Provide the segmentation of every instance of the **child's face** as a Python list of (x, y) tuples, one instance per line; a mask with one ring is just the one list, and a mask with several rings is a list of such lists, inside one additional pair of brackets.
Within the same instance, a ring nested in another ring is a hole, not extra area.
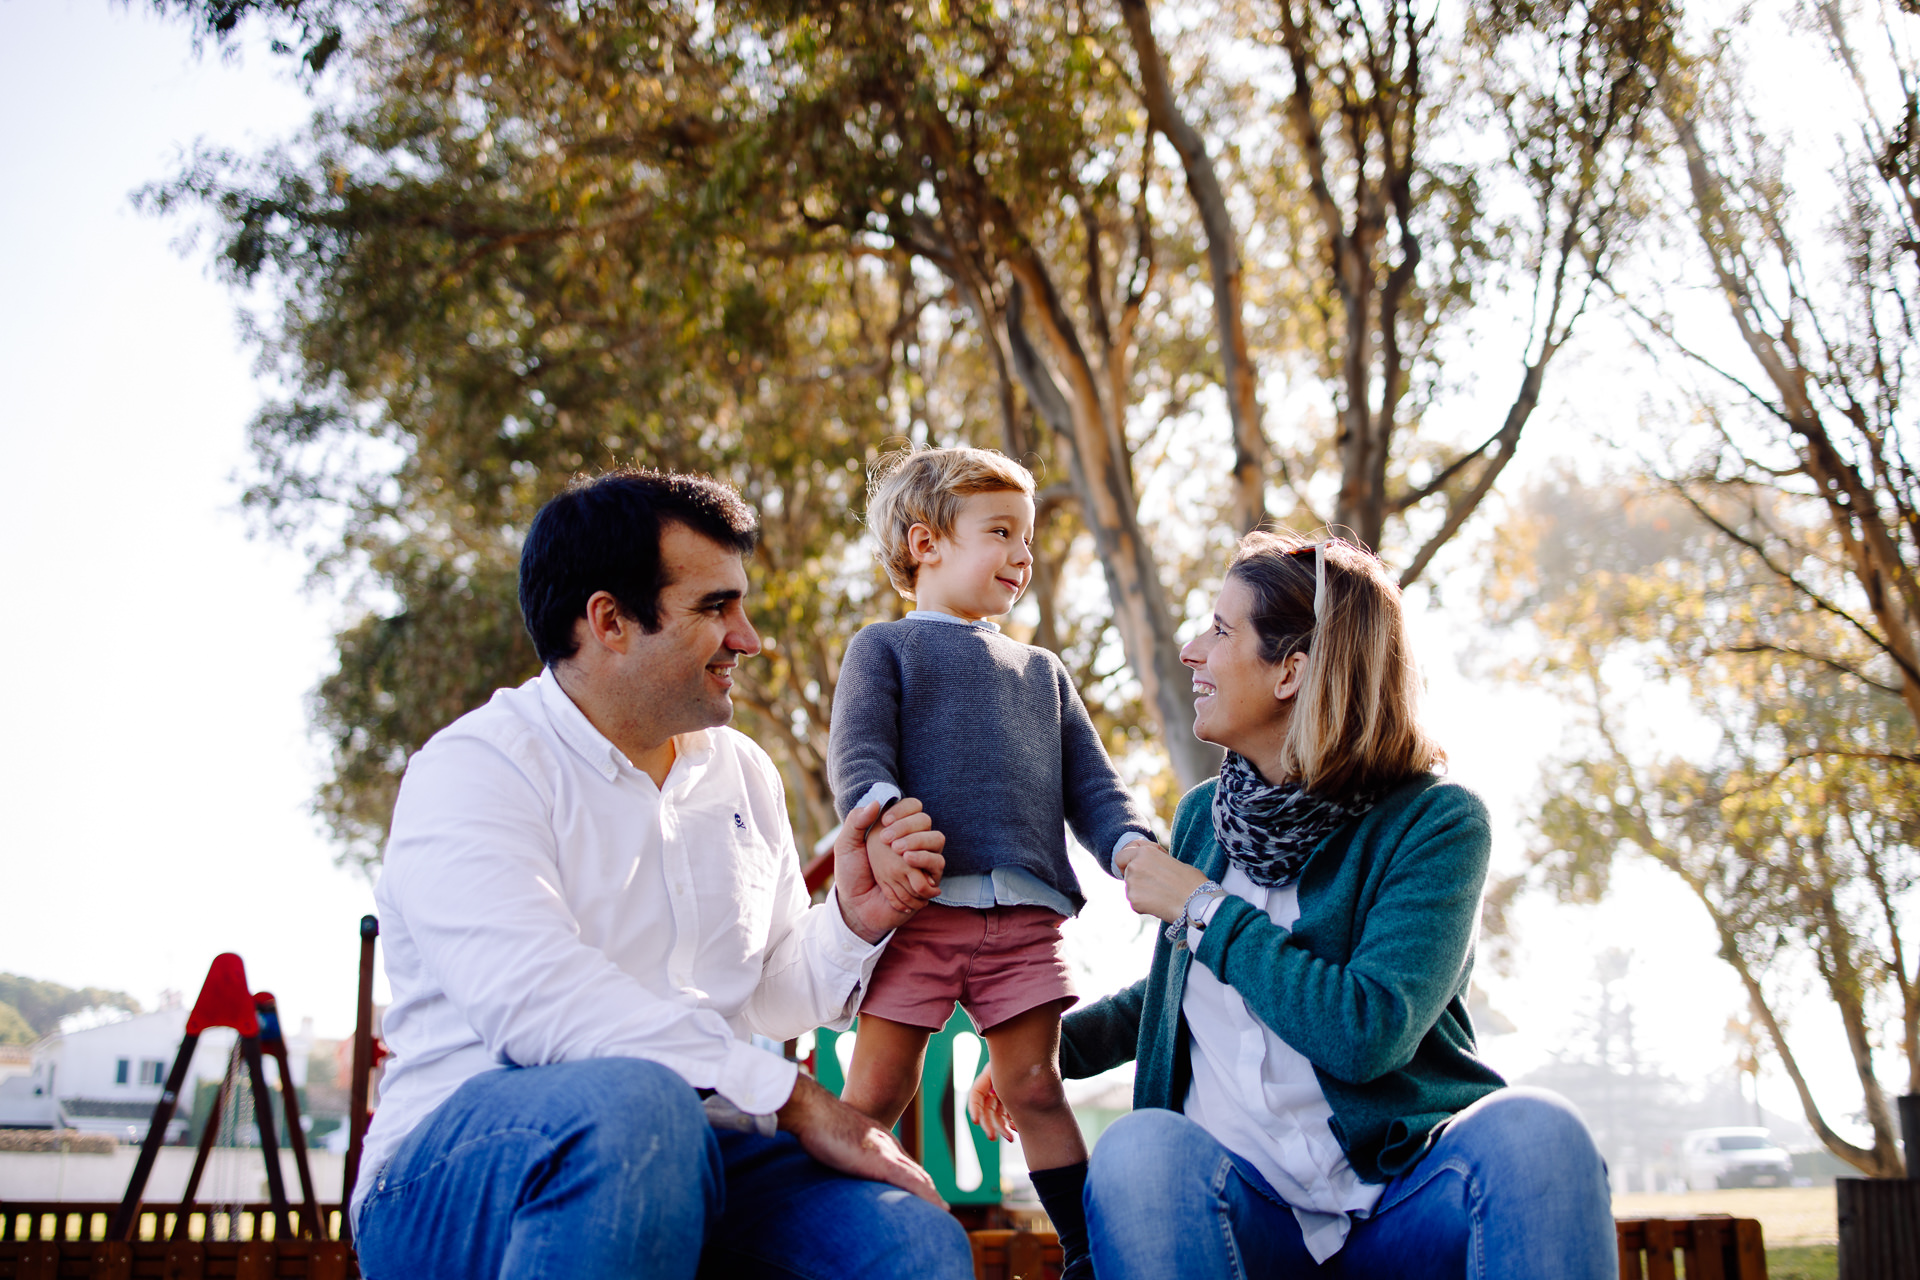
[(909, 543), (918, 566), (915, 584), (916, 607), (943, 612), (972, 621), (1007, 614), (1031, 578), (1034, 504), (1029, 495), (1014, 491), (973, 494), (964, 499), (951, 537), (937, 537), (926, 526), (917, 524), (909, 531)]

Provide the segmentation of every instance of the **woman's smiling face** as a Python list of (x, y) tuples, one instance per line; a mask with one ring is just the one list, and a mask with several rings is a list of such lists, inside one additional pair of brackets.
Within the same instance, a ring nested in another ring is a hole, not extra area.
[(1193, 672), (1195, 736), (1241, 754), (1273, 782), (1266, 763), (1277, 759), (1285, 739), (1299, 669), (1305, 666), (1305, 655), (1293, 655), (1279, 663), (1268, 663), (1261, 657), (1261, 640), (1249, 617), (1255, 600), (1252, 590), (1239, 578), (1229, 576), (1216, 601), (1210, 624), (1182, 648), (1181, 659)]

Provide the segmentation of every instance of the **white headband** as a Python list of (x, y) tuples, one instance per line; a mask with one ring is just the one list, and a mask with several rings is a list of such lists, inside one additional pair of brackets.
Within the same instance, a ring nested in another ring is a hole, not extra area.
[(1316, 585), (1314, 601), (1314, 611), (1316, 628), (1324, 619), (1326, 596), (1325, 541), (1314, 543), (1316, 563), (1315, 567)]

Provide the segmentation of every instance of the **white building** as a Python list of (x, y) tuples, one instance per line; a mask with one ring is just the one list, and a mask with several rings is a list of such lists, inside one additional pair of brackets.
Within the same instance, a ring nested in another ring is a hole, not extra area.
[[(0, 1128), (70, 1128), (113, 1135), (126, 1142), (142, 1142), (185, 1033), (188, 1010), (177, 998), (157, 1011), (55, 1033), (33, 1046), (31, 1070), (27, 1075), (0, 1080)], [(176, 1113), (168, 1132), (168, 1141), (184, 1140), (200, 1083), (222, 1080), (236, 1033), (219, 1027), (202, 1034), (179, 1095)], [(287, 1042), (294, 1087), (304, 1088), (311, 1033), (309, 1020)], [(270, 1086), (280, 1085), (277, 1067), (268, 1063), (265, 1075)]]
[(31, 1049), (27, 1046), (0, 1045), (0, 1082), (13, 1077), (29, 1075), (31, 1071), (32, 1059)]

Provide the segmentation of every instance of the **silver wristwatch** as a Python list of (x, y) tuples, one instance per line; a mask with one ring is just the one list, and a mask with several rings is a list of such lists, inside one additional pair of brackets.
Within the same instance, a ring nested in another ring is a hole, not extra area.
[(1226, 896), (1227, 891), (1218, 883), (1208, 879), (1195, 889), (1186, 901), (1178, 918), (1166, 927), (1165, 934), (1169, 941), (1178, 944), (1184, 941), (1189, 928), (1197, 914), (1204, 909), (1206, 899)]

